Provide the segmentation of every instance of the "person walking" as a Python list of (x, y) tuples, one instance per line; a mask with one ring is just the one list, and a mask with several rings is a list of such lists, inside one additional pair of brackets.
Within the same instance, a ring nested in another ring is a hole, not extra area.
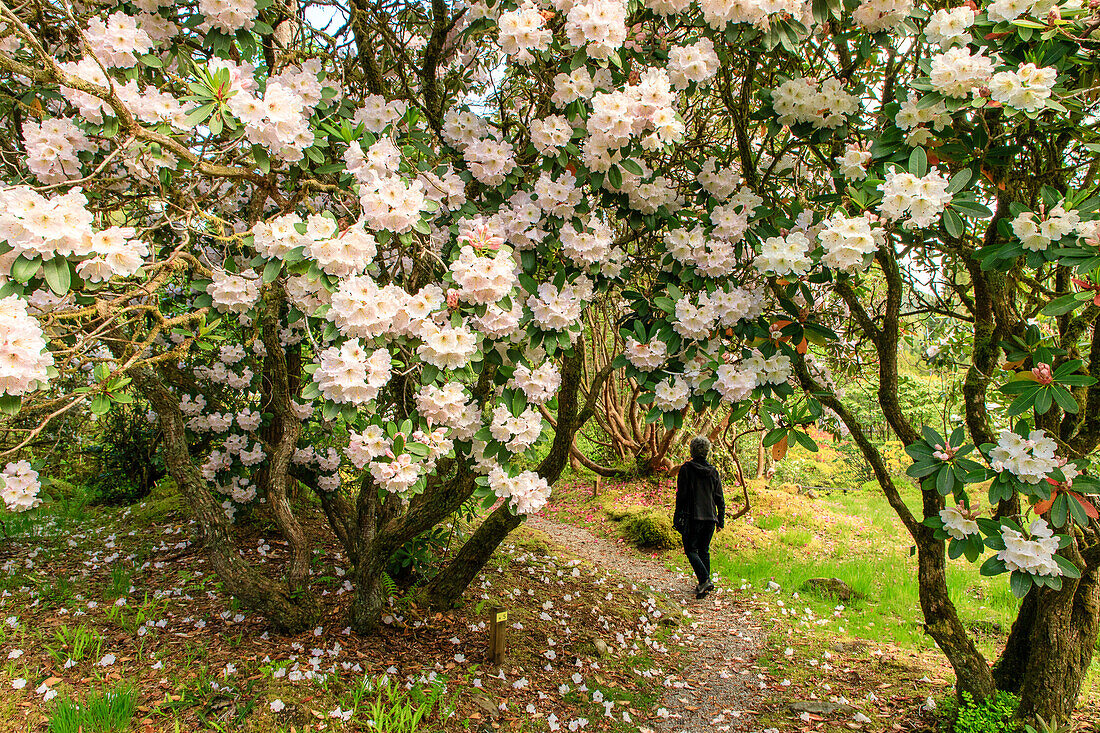
[(691, 458), (679, 468), (677, 479), (677, 488), (673, 524), (674, 528), (681, 533), (686, 556), (698, 579), (698, 584), (695, 589), (696, 599), (703, 599), (714, 586), (710, 576), (710, 557), (709, 546), (715, 531), (724, 528), (725, 503), (720, 476), (716, 468), (706, 461), (712, 444), (704, 436), (697, 436), (690, 441), (689, 450)]

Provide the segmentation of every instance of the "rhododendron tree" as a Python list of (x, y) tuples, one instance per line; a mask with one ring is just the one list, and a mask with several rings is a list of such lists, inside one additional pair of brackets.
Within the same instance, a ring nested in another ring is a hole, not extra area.
[[(169, 470), (194, 513), (206, 554), (229, 592), (285, 629), (310, 624), (321, 600), (309, 585), (312, 546), (294, 486), (310, 489), (353, 566), (352, 626), (367, 632), (380, 622), (385, 562), (403, 545), (475, 502), (494, 508), (425, 589), (434, 604), (453, 603), (508, 531), (545, 502), (610, 370), (618, 369), (649, 397), (646, 420), (671, 432), (705, 410), (757, 411), (777, 457), (793, 442), (814, 447), (804, 428), (829, 410), (846, 425), (915, 543), (925, 627), (955, 668), (959, 689), (981, 699), (999, 688), (1020, 692), (1025, 716), (1068, 717), (1097, 636), (1099, 542), (1089, 458), (1100, 440), (1100, 353), (1093, 74), (1097, 19), (1091, 6), (996, 0), (982, 7), (930, 8), (913, 2), (597, 0), (332, 4), (139, 0), (106, 7), (40, 3), (31, 8), (0, 1), (0, 71), (5, 83), (5, 153), (0, 226), (6, 282), (0, 295), (0, 407), (37, 426), (7, 452), (14, 458), (51, 419), (75, 410), (106, 411), (141, 395), (160, 420)], [(947, 435), (909, 421), (896, 389), (904, 303), (962, 323), (971, 335), (963, 428)], [(983, 572), (1005, 574), (1024, 603), (1001, 660), (992, 668), (964, 629), (945, 581), (949, 554), (983, 562)], [(922, 489), (921, 517), (902, 500), (881, 456), (831, 380), (829, 364), (865, 350), (877, 357), (880, 408), (895, 434), (908, 445)], [(235, 551), (231, 519), (260, 506), (291, 547), (285, 578), (267, 578)], [(600, 296), (619, 303), (624, 350), (583, 384), (584, 308)], [(16, 460), (5, 471), (5, 503), (22, 510), (35, 503), (35, 471)], [(1004, 413), (988, 408), (991, 385), (1015, 397)], [(990, 513), (979, 514), (972, 485), (987, 479)]]

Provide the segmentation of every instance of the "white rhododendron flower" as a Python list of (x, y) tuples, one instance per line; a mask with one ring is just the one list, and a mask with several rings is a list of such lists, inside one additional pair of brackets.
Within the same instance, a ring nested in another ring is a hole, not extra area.
[(0, 479), (3, 483), (0, 493), (8, 510), (15, 512), (24, 512), (39, 506), (42, 502), (38, 495), (41, 488), (38, 474), (25, 459), (20, 461), (8, 463), (0, 474)]
[(931, 43), (935, 43), (945, 49), (957, 44), (962, 45), (969, 41), (969, 29), (975, 21), (975, 11), (970, 7), (965, 5), (949, 9), (942, 9), (934, 11), (925, 28), (925, 36)]
[(334, 346), (324, 350), (320, 355), (320, 363), (313, 376), (325, 398), (334, 402), (361, 405), (375, 399), (379, 391), (390, 380), (391, 356), (385, 349), (378, 349), (368, 354), (359, 340), (350, 340), (339, 346)]
[(947, 507), (939, 512), (939, 517), (944, 523), (944, 529), (953, 539), (964, 540), (969, 536), (979, 534), (979, 527), (974, 518), (978, 512), (969, 510), (960, 504), (958, 507)]
[(55, 363), (49, 350), (38, 320), (28, 313), (26, 301), (13, 294), (0, 299), (0, 394), (20, 396), (46, 385), (49, 380), (49, 369)]
[(653, 403), (655, 407), (663, 412), (670, 412), (680, 410), (687, 406), (690, 396), (690, 387), (684, 379), (673, 376), (658, 383), (654, 391), (655, 398)]
[(754, 261), (755, 267), (762, 273), (772, 272), (778, 275), (801, 275), (806, 273), (813, 263), (807, 253), (812, 249), (808, 238), (803, 232), (792, 232), (785, 236), (770, 237), (762, 242), (761, 252)]
[(632, 365), (643, 371), (651, 371), (661, 366), (665, 361), (667, 354), (667, 344), (657, 339), (652, 339), (646, 343), (639, 342), (632, 338), (627, 338), (624, 354)]
[(1042, 430), (1032, 430), (1026, 438), (1014, 432), (1006, 430), (999, 435), (997, 446), (989, 453), (995, 471), (1008, 471), (1024, 482), (1030, 484), (1038, 484), (1052, 471), (1060, 465), (1056, 452), (1057, 447), (1054, 441)]
[(222, 312), (244, 313), (251, 309), (260, 298), (261, 282), (256, 272), (250, 269), (244, 271), (238, 275), (217, 268), (213, 272), (213, 280), (207, 287), (207, 293), (211, 295), (215, 309)]
[(507, 501), (516, 514), (530, 514), (538, 512), (546, 503), (551, 493), (551, 488), (547, 481), (532, 471), (524, 471), (513, 477), (509, 476), (502, 468), (496, 467), (489, 474), (489, 486), (498, 497)]
[(997, 557), (1004, 562), (1009, 571), (1018, 571), (1040, 576), (1058, 576), (1063, 573), (1054, 559), (1054, 555), (1059, 547), (1059, 538), (1053, 535), (1053, 531), (1044, 519), (1036, 519), (1028, 526), (1027, 535), (1007, 526), (1002, 527), (1001, 538), (1006, 548), (997, 552)]
[(1042, 251), (1047, 249), (1052, 242), (1057, 241), (1077, 230), (1081, 223), (1078, 213), (1073, 210), (1067, 211), (1059, 204), (1044, 218), (1038, 218), (1034, 212), (1022, 212), (1011, 222), (1014, 235), (1020, 240), (1023, 247), (1030, 251)]
[(947, 192), (948, 181), (936, 171), (929, 171), (924, 177), (918, 177), (908, 172), (887, 172), (884, 184), (880, 187), (883, 192), (883, 198), (879, 206), (883, 216), (892, 220), (900, 220), (908, 215), (909, 219), (905, 223), (906, 228), (926, 227), (932, 225), (952, 199), (952, 194)]
[(993, 65), (991, 60), (980, 53), (972, 55), (968, 48), (953, 48), (945, 52), (933, 55), (931, 61), (930, 81), (934, 88), (945, 96), (957, 98), (967, 97), (982, 87), (988, 85), (993, 73)]
[(989, 88), (992, 99), (1006, 106), (1026, 111), (1036, 111), (1045, 107), (1045, 102), (1051, 95), (1053, 87), (1057, 79), (1057, 70), (1048, 66), (1041, 68), (1031, 63), (1022, 65), (1015, 71), (1007, 71), (995, 73), (989, 83)]
[(819, 232), (818, 237), (825, 251), (822, 260), (822, 264), (841, 271), (852, 271), (861, 268), (867, 257), (883, 244), (885, 235), (881, 227), (872, 227), (871, 222), (866, 216), (848, 218), (839, 212), (824, 222), (825, 226)]
[(533, 371), (525, 365), (518, 365), (509, 384), (521, 389), (529, 402), (542, 405), (554, 397), (561, 383), (561, 373), (553, 362), (547, 362)]

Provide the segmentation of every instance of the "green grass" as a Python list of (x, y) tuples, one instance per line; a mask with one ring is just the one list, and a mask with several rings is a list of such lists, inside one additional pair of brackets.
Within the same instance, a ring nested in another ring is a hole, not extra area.
[[(776, 595), (803, 620), (813, 620), (803, 612), (808, 607), (816, 618), (831, 617), (838, 601), (799, 590), (808, 579), (817, 577), (840, 578), (863, 598), (849, 602), (833, 624), (851, 636), (923, 649), (932, 649), (932, 641), (922, 631), (915, 558), (910, 556), (911, 539), (880, 492), (861, 492), (831, 495), (815, 501), (775, 491), (762, 490), (753, 497), (757, 505), (753, 525), (739, 524), (720, 534), (712, 548), (712, 566), (731, 588), (745, 583), (756, 591), (766, 591), (769, 580), (782, 586)], [(976, 638), (986, 652), (995, 652), (1015, 617), (1019, 605), (1003, 578), (981, 577), (978, 566), (962, 559), (949, 562), (947, 575), (950, 595), (965, 623), (981, 629)], [(903, 496), (912, 507), (919, 500), (915, 489), (903, 489)]]
[(49, 718), (48, 729), (49, 733), (118, 733), (129, 730), (136, 705), (136, 694), (132, 686), (120, 685), (109, 690), (90, 692), (80, 703), (70, 698), (57, 703)]

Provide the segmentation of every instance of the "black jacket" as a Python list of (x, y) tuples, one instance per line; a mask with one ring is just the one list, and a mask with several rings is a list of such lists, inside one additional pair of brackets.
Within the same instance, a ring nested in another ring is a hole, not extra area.
[(674, 527), (686, 526), (686, 520), (713, 521), (724, 527), (725, 502), (719, 473), (712, 465), (702, 460), (692, 459), (681, 466), (677, 478), (676, 506), (674, 516)]

